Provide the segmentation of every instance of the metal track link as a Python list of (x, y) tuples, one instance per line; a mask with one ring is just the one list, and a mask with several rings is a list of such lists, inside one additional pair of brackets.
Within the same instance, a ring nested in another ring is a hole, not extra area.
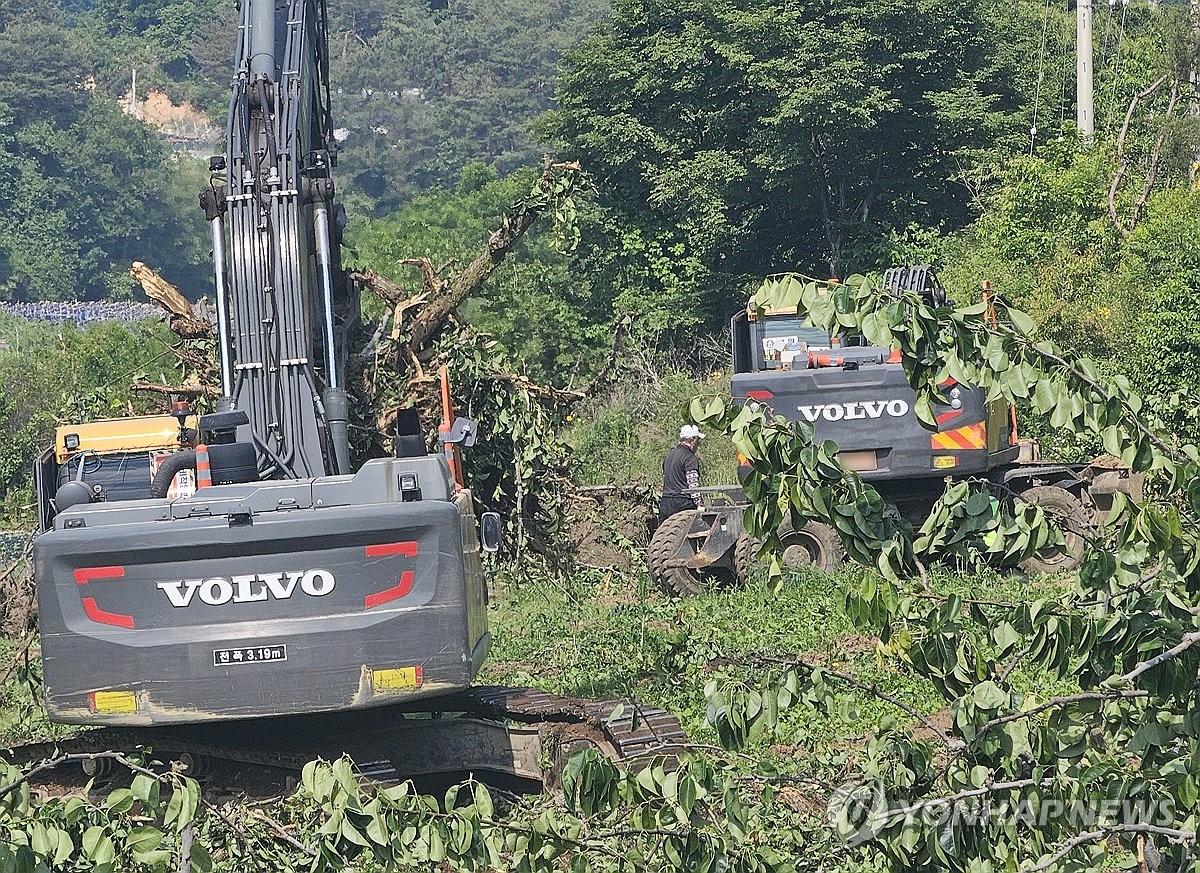
[(560, 696), (532, 688), (474, 687), (462, 695), (477, 702), (480, 715), (532, 724), (549, 722), (585, 724), (602, 731), (621, 761), (674, 752), (688, 740), (677, 718), (665, 710), (625, 699), (592, 700)]
[(184, 754), (220, 766), (263, 768), (296, 776), (306, 762), (320, 757), (330, 761), (348, 753), (366, 778), (384, 783), (433, 774), (466, 776), (476, 772), (494, 772), (541, 783), (549, 789), (558, 785), (561, 769), (572, 752), (592, 745), (619, 762), (635, 767), (656, 755), (672, 756), (687, 739), (677, 719), (665, 710), (625, 699), (591, 700), (560, 696), (531, 688), (479, 687), (423, 703), (425, 708), (401, 707), (275, 719), (147, 728), (109, 728), (86, 730), (54, 741), (26, 744), (0, 751), (0, 758), (23, 768), (66, 755), (83, 756), (113, 752), (142, 757), (149, 748), (164, 765)]

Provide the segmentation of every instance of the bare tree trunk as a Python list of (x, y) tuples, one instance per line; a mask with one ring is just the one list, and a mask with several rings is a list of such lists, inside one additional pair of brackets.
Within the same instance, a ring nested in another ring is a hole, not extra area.
[(1167, 108), (1163, 126), (1156, 140), (1151, 159), (1146, 181), (1140, 196), (1135, 204), (1128, 226), (1131, 231), (1135, 227), (1142, 210), (1145, 206), (1152, 191), (1161, 162), (1162, 150), (1167, 133), (1166, 124), (1173, 116), (1175, 111), (1180, 92), (1180, 83), (1176, 80), (1173, 84), (1170, 100)]
[(830, 200), (829, 182), (824, 163), (819, 138), (814, 135), (812, 147), (814, 173), (822, 230), (828, 246), (830, 275), (841, 279), (841, 234), (835, 231), (831, 213), (832, 206)]
[(139, 282), (147, 296), (161, 306), (169, 316), (172, 330), (183, 339), (199, 339), (209, 336), (212, 332), (212, 325), (204, 320), (195, 318), (191, 304), (175, 286), (165, 280), (155, 271), (142, 262), (134, 261), (129, 272), (131, 277)]
[(435, 339), (458, 306), (482, 286), (530, 228), (553, 205), (552, 188), (564, 174), (579, 173), (579, 164), (554, 164), (546, 163), (539, 185), (541, 199), (527, 199), (520, 204), (516, 216), (503, 216), (501, 226), (494, 230), (482, 249), (454, 279), (446, 280), (439, 275), (442, 268), (435, 268), (427, 258), (410, 258), (400, 262), (421, 269), (423, 289), (419, 295), (409, 294), (402, 286), (370, 270), (353, 274), (353, 278), (368, 286), (387, 302), (397, 308), (397, 320), (404, 309), (417, 308), (408, 328), (410, 348), (415, 351), (423, 350)]
[(1116, 154), (1118, 165), (1110, 185), (1107, 199), (1109, 215), (1114, 224), (1123, 236), (1128, 236), (1130, 230), (1119, 217), (1116, 206), (1116, 196), (1129, 165), (1128, 159), (1125, 153), (1125, 144), (1133, 116), (1140, 102), (1150, 97), (1168, 79), (1168, 75), (1164, 74), (1132, 98), (1128, 106), (1123, 123), (1116, 142)]
[(528, 210), (513, 221), (506, 216), (502, 227), (493, 232), (484, 249), (447, 285), (443, 285), (441, 293), (431, 299), (418, 311), (412, 324), (411, 341), (415, 349), (423, 348), (440, 330), (447, 317), (489, 278), (508, 253), (525, 234), (541, 214), (541, 210)]
[(884, 147), (882, 143), (878, 147), (871, 181), (860, 204), (858, 211), (859, 221), (864, 224), (869, 221), (870, 213), (877, 195), (882, 172), (884, 151)]

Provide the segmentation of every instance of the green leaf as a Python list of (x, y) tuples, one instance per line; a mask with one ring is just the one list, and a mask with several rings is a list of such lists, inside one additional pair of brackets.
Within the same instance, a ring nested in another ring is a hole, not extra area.
[(145, 856), (158, 849), (164, 838), (164, 833), (156, 827), (148, 826), (142, 826), (133, 829), (125, 836), (125, 842), (129, 849), (136, 855)]
[(1037, 326), (1033, 319), (1022, 311), (1011, 307), (1007, 311), (1008, 316), (1016, 330), (1025, 335), (1030, 336), (1036, 332)]
[(1004, 691), (992, 681), (988, 680), (980, 683), (972, 689), (972, 699), (976, 706), (984, 710), (994, 711), (1010, 705), (1010, 699), (1008, 693)]
[(125, 788), (119, 788), (110, 793), (106, 800), (106, 804), (111, 811), (115, 813), (124, 813), (130, 810), (134, 802), (134, 796), (132, 790)]
[(137, 773), (132, 782), (131, 789), (134, 796), (139, 800), (145, 802), (149, 801), (152, 793), (157, 800), (157, 793), (155, 790), (158, 785), (158, 780), (143, 773)]
[(447, 855), (444, 841), (438, 829), (435, 827), (430, 829), (429, 834), (429, 860), (436, 862), (440, 862), (446, 859)]
[(474, 805), (478, 810), (482, 818), (489, 820), (493, 818), (494, 812), (494, 808), (491, 796), (486, 786), (481, 783), (476, 783), (474, 789)]
[(214, 868), (214, 863), (212, 857), (209, 852), (202, 843), (197, 840), (192, 843), (190, 858), (190, 865), (192, 873), (211, 873)]
[(936, 416), (933, 410), (929, 392), (922, 391), (917, 394), (914, 409), (915, 414), (922, 425), (931, 430), (936, 430), (937, 425), (936, 420)]

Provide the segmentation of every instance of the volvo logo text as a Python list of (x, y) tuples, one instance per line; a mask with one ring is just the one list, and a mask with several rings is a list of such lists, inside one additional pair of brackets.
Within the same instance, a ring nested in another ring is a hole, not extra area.
[(165, 593), (174, 608), (186, 607), (196, 598), (205, 605), (216, 606), (226, 604), (290, 599), (297, 588), (304, 594), (316, 597), (325, 596), (334, 590), (335, 578), (329, 570), (312, 569), (307, 571), (290, 571), (282, 573), (266, 573), (197, 579), (158, 583), (157, 587)]
[(891, 400), (879, 400), (820, 405), (798, 406), (799, 411), (808, 422), (815, 422), (819, 417), (829, 421), (868, 419), (879, 419), (884, 413), (893, 417), (902, 417), (909, 412), (909, 404), (900, 398)]

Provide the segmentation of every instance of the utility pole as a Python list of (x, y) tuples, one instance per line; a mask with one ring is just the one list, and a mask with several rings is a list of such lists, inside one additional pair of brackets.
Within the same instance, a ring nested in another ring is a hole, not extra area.
[(1095, 122), (1094, 115), (1093, 82), (1093, 41), (1092, 37), (1093, 23), (1092, 0), (1077, 0), (1077, 127), (1081, 141), (1089, 145), (1094, 139)]
[[(1197, 98), (1197, 94), (1200, 89), (1200, 70), (1195, 67), (1200, 61), (1194, 61), (1190, 76), (1192, 87), (1192, 105), (1191, 110), (1193, 116), (1200, 116), (1200, 102)], [(1193, 32), (1196, 36), (1200, 38), (1200, 0), (1190, 0), (1190, 20)]]
[(137, 94), (137, 69), (133, 66), (131, 80), (131, 93), (133, 114), (135, 119), (140, 119), (140, 112)]

